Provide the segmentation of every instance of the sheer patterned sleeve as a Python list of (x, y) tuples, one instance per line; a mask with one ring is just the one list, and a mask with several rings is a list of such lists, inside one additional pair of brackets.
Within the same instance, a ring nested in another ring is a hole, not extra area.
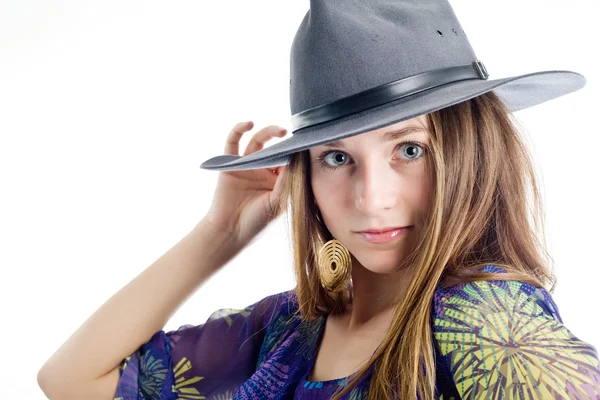
[(237, 387), (254, 372), (261, 347), (269, 322), (287, 307), (291, 307), (291, 290), (267, 297), (256, 303), (241, 310), (233, 309), (221, 309), (213, 313), (203, 325), (185, 325), (174, 331), (157, 331), (149, 341), (141, 345), (134, 353), (123, 360), (120, 367), (120, 378), (114, 398), (118, 400), (150, 399), (154, 400), (177, 399), (189, 399), (230, 398)]
[(514, 399), (600, 399), (600, 370), (597, 350), (591, 345), (577, 338), (563, 323), (555, 303), (547, 291), (524, 282), (494, 280), (473, 282), (437, 290), (434, 300), (434, 334), (437, 346), (461, 399), (507, 398)]

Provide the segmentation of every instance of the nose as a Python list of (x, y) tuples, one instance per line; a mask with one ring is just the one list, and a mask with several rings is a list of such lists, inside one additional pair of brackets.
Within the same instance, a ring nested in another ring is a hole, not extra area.
[(400, 185), (399, 178), (396, 172), (389, 163), (381, 159), (364, 165), (357, 171), (357, 177), (354, 185), (355, 191), (355, 207), (366, 215), (379, 215), (382, 210), (393, 208), (396, 204)]

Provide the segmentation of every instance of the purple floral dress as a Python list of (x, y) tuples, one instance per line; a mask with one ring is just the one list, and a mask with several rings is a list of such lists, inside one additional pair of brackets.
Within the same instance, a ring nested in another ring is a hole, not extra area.
[[(433, 301), (431, 317), (436, 354), (436, 399), (502, 398), (519, 399), (600, 399), (600, 367), (596, 349), (573, 335), (563, 324), (557, 308), (548, 292), (524, 282), (495, 280), (467, 283), (437, 290)], [(313, 382), (308, 380), (324, 330), (326, 315), (313, 322), (303, 321), (298, 313), (298, 303), (294, 291), (288, 291), (270, 296), (242, 310), (224, 309), (217, 311), (202, 325), (185, 325), (174, 331), (159, 331), (133, 354), (122, 361), (115, 400), (154, 399), (208, 399), (212, 400), (243, 399), (329, 399), (338, 387), (347, 384), (352, 376), (334, 380)], [(367, 399), (372, 368), (366, 377), (346, 395), (346, 399)], [(496, 266), (486, 266), (484, 272), (505, 272)]]

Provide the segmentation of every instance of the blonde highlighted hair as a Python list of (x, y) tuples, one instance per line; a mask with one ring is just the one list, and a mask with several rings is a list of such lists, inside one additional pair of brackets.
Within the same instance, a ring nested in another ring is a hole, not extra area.
[[(546, 250), (542, 204), (531, 159), (512, 115), (496, 94), (490, 92), (427, 115), (431, 147), (426, 162), (432, 174), (431, 206), (424, 227), (413, 251), (404, 263), (411, 268), (411, 282), (396, 309), (387, 334), (377, 351), (350, 383), (332, 399), (337, 399), (348, 391), (375, 365), (369, 391), (369, 399), (399, 398), (406, 399), (419, 397), (424, 400), (433, 399), (435, 384), (435, 362), (430, 321), (431, 304), (436, 287), (477, 280), (503, 279), (528, 282), (553, 292), (555, 283), (553, 262)], [(318, 279), (317, 255), (320, 247), (331, 235), (321, 220), (311, 189), (309, 152), (305, 150), (295, 154), (291, 160), (276, 214), (287, 211), (291, 224), (299, 312), (304, 320), (314, 320), (326, 313), (338, 314), (344, 311), (345, 303), (343, 298), (332, 299), (322, 288)], [(506, 269), (506, 274), (484, 273), (477, 271), (488, 263)]]

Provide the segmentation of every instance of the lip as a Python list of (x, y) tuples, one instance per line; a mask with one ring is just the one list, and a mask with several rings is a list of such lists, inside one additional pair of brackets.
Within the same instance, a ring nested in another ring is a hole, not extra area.
[(361, 231), (357, 231), (357, 233), (362, 233), (377, 234), (384, 233), (396, 230), (402, 229), (406, 229), (412, 226), (405, 226), (403, 227), (397, 226), (395, 227), (386, 227), (374, 229), (370, 229)]
[[(357, 233), (361, 235), (367, 242), (376, 244), (389, 243), (396, 240), (404, 235), (412, 226), (407, 227), (393, 228), (390, 230), (379, 232), (362, 231)], [(388, 229), (387, 227), (382, 229)]]

